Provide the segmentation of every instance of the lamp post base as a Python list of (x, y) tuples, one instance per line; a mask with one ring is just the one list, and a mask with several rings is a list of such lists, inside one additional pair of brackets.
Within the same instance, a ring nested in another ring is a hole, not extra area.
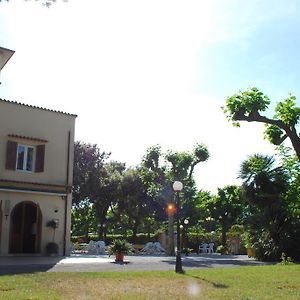
[(178, 273), (184, 273), (183, 269), (182, 268), (181, 252), (179, 251), (177, 251), (176, 254), (176, 261), (175, 272)]

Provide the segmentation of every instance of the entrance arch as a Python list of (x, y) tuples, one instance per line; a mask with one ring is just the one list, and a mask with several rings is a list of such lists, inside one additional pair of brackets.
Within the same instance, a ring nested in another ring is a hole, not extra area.
[(18, 204), (13, 208), (10, 219), (10, 244), (9, 253), (40, 253), (41, 233), (42, 215), (39, 207), (36, 203), (29, 201), (25, 201)]

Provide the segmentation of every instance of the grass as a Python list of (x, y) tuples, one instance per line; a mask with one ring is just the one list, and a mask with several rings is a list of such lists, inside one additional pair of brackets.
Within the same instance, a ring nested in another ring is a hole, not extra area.
[(47, 299), (134, 299), (241, 299), (300, 299), (300, 265), (274, 265), (267, 266), (209, 269), (189, 270), (183, 275), (176, 274), (172, 271), (158, 272), (134, 272), (126, 273), (122, 272), (76, 273), (41, 273), (0, 276), (0, 299), (24, 299), (28, 300)]

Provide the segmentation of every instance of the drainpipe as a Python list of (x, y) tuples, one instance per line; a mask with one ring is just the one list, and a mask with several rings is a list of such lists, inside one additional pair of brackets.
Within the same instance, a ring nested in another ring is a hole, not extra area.
[[(67, 160), (66, 179), (66, 183), (67, 195), (70, 193), (69, 192), (69, 186), (68, 188), (69, 182), (69, 175), (70, 157), (70, 149), (71, 135), (71, 131), (69, 131), (68, 134), (67, 154)], [(66, 238), (67, 232), (67, 225), (68, 207), (68, 196), (65, 196), (65, 203), (64, 222), (64, 242), (63, 255), (66, 256), (66, 248), (67, 242)]]

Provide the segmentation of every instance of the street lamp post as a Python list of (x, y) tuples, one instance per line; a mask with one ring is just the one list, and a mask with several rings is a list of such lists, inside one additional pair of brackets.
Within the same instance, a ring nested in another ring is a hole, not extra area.
[(179, 193), (183, 188), (183, 184), (179, 181), (175, 181), (173, 185), (173, 190), (174, 188), (176, 198), (177, 214), (177, 244), (176, 259), (175, 272), (178, 273), (183, 273), (181, 255), (181, 244), (180, 239), (181, 241), (180, 234), (180, 211), (181, 209), (180, 204), (180, 200)]

